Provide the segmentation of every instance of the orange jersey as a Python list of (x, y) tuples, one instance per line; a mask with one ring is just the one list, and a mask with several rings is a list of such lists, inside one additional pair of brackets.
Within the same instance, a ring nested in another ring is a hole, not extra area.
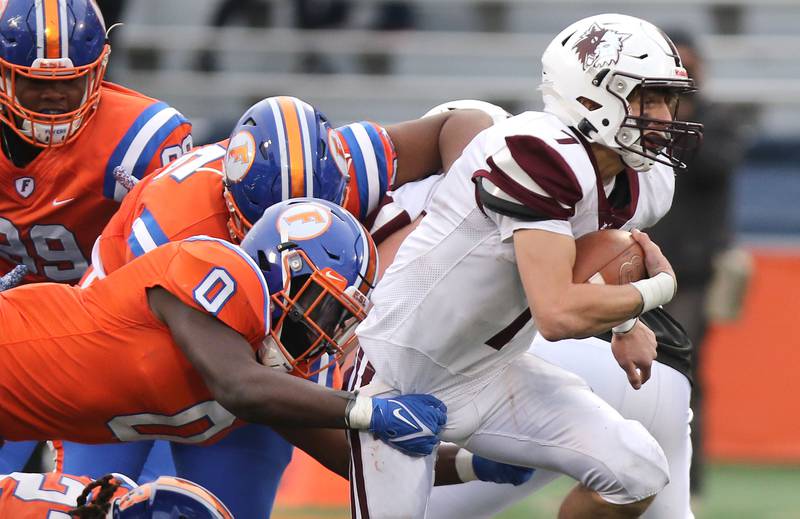
[[(41, 474), (37, 473), (22, 473), (16, 472), (6, 475), (0, 475), (0, 517), (19, 519), (69, 519), (65, 512), (76, 507), (78, 498), (92, 479), (84, 476), (75, 476), (58, 473)], [(123, 496), (136, 485), (125, 477), (125, 484), (117, 489), (114, 493), (112, 499)]]
[(191, 126), (181, 114), (164, 103), (110, 83), (104, 83), (97, 112), (75, 141), (64, 146), (44, 149), (35, 159), (23, 168), (16, 167), (4, 154), (0, 154), (0, 274), (8, 271), (16, 264), (25, 264), (30, 272), (25, 281), (51, 281), (73, 283), (78, 281), (89, 264), (92, 245), (116, 209), (127, 191), (115, 181), (113, 174), (114, 167), (121, 166), (131, 175), (140, 178), (181, 155), (191, 147)]
[(243, 336), (256, 350), (267, 333), (269, 293), (261, 271), (239, 247), (218, 240), (200, 237), (165, 245), (84, 288), (51, 283), (28, 285), (0, 293), (0, 420), (0, 438), (12, 440), (34, 440), (57, 438), (84, 443), (103, 443), (161, 438), (179, 442), (213, 442), (226, 433), (238, 421), (214, 400), (199, 375), (173, 341), (169, 329), (151, 313), (145, 289), (161, 285), (190, 307), (209, 313)]
[[(204, 235), (227, 240), (231, 239), (227, 224), (229, 213), (223, 195), (223, 177), (222, 170), (227, 141), (199, 147), (138, 184), (125, 199), (121, 207), (103, 231), (92, 256), (93, 276), (103, 277), (135, 258), (165, 243), (199, 235)], [(391, 140), (384, 129), (372, 123), (354, 123), (335, 130), (341, 134), (350, 176), (343, 206), (367, 225), (373, 219), (394, 178), (396, 158)]]

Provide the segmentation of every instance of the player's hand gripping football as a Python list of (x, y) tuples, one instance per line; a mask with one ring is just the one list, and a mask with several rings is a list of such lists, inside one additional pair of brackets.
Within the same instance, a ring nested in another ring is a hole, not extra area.
[(439, 441), (438, 435), (447, 420), (445, 404), (434, 397), (429, 395), (415, 395), (411, 394), (387, 398), (371, 398), (372, 414), (369, 429), (378, 438), (409, 455), (416, 456), (430, 455)]
[(650, 378), (652, 362), (656, 357), (657, 345), (654, 333), (639, 320), (631, 330), (623, 334), (613, 333), (611, 343), (612, 352), (620, 367), (626, 372), (629, 382), (634, 389), (638, 390)]
[(653, 242), (647, 234), (637, 229), (633, 229), (631, 232), (632, 237), (637, 241), (642, 248), (645, 255), (644, 261), (648, 276), (652, 278), (661, 272), (666, 272), (676, 279), (676, 276), (671, 265), (657, 244)]

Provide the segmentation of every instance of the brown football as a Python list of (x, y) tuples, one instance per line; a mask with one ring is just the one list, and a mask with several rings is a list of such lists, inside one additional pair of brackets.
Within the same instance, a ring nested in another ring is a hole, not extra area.
[(629, 232), (615, 229), (607, 229), (586, 234), (576, 240), (576, 258), (573, 270), (573, 282), (578, 283), (592, 282), (618, 285), (640, 280), (647, 277), (642, 248), (633, 238)]

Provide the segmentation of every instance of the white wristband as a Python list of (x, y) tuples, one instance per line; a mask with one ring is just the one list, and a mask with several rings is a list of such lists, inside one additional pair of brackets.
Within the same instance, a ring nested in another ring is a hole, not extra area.
[(633, 318), (629, 319), (612, 328), (612, 332), (616, 334), (625, 334), (629, 332), (635, 325), (638, 320), (638, 316)]
[(473, 454), (466, 449), (460, 448), (457, 452), (455, 458), (455, 470), (460, 480), (465, 483), (471, 481), (477, 480), (478, 478), (474, 471), (472, 462), (473, 458)]
[(346, 418), (346, 422), (347, 428), (356, 430), (369, 429), (372, 416), (372, 398), (356, 394), (356, 398), (348, 404)]
[(638, 281), (631, 283), (641, 294), (643, 302), (642, 314), (669, 302), (675, 294), (677, 286), (675, 278), (666, 272), (661, 272), (651, 278)]

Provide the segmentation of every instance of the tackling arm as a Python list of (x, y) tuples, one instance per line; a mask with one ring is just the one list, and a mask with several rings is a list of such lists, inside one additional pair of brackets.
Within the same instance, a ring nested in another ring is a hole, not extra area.
[[(468, 472), (467, 480), (477, 480), (499, 483), (521, 484), (529, 480), (533, 473), (533, 469), (514, 466), (493, 461), (473, 455), (453, 444), (442, 444), (437, 451), (435, 470), (435, 486), (450, 485), (464, 483), (463, 473)], [(346, 436), (342, 431), (331, 429), (306, 429), (279, 427), (274, 429), (288, 441), (300, 448), (328, 469), (343, 478), (349, 479), (349, 448)], [(472, 470), (457, 469), (457, 458), (460, 452), (467, 455), (466, 460)]]
[(490, 116), (478, 110), (453, 110), (440, 114), (384, 127), (392, 140), (397, 156), (397, 171), (393, 188), (398, 187), (408, 182), (418, 180), (439, 171), (447, 171), (455, 160), (460, 156), (465, 146), (481, 131), (491, 126), (493, 122)]
[(167, 325), (175, 341), (201, 376), (215, 399), (237, 417), (250, 422), (274, 425), (344, 428), (346, 407), (351, 398), (349, 393), (329, 390), (313, 383), (268, 368), (258, 363), (251, 347), (243, 337), (211, 316), (189, 307), (162, 287), (148, 289), (148, 300), (156, 316)]
[(161, 286), (147, 290), (148, 301), (153, 312), (169, 329), (173, 339), (199, 373), (215, 400), (239, 418), (254, 423), (303, 427), (367, 430), (383, 441), (409, 455), (429, 455), (438, 443), (438, 435), (446, 420), (446, 406), (432, 395), (401, 395), (389, 398), (372, 398), (328, 389), (303, 379), (279, 372), (258, 363), (249, 343), (235, 331), (213, 317), (186, 305)]

